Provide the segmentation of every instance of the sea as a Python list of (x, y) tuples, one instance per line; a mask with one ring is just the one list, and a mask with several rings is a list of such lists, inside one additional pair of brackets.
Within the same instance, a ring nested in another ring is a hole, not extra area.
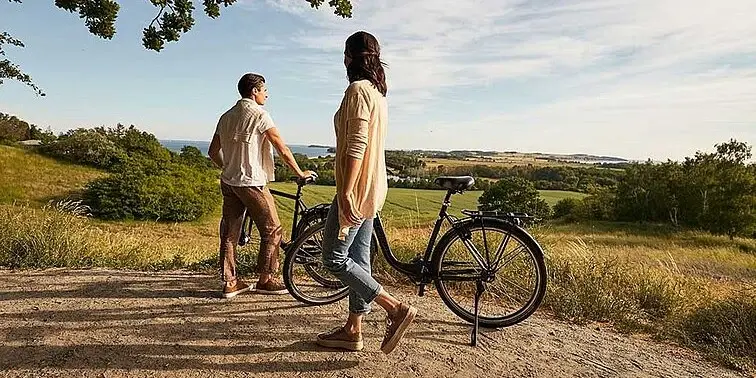
[[(160, 143), (171, 151), (178, 152), (186, 145), (193, 146), (197, 148), (207, 157), (210, 141), (178, 140), (160, 140)], [(298, 153), (306, 156), (310, 158), (335, 155), (328, 152), (328, 147), (304, 145), (288, 145), (289, 149), (294, 153)]]

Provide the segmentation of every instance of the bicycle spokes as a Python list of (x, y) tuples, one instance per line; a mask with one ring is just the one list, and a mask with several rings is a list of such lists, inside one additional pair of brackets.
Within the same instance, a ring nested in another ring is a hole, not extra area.
[(296, 243), (291, 246), (296, 250), (291, 250), (286, 253), (292, 254), (293, 261), (290, 274), (291, 282), (302, 296), (315, 299), (320, 298), (326, 298), (343, 289), (344, 285), (323, 266), (322, 259), (322, 249), (323, 231), (320, 230), (299, 243)]
[[(501, 318), (521, 309), (533, 297), (537, 283), (537, 271), (526, 246), (506, 231), (479, 227), (469, 230), (468, 238), (456, 238), (443, 252), (439, 274), (439, 278), (455, 302), (471, 313), (479, 312), (481, 318)], [(485, 290), (479, 292), (478, 282), (484, 285)], [(475, 302), (477, 296), (479, 296), (478, 307)]]

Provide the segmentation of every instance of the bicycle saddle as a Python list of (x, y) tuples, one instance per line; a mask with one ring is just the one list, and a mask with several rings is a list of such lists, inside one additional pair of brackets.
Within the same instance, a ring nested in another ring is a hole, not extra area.
[(475, 181), (473, 177), (469, 176), (441, 176), (443, 177), (438, 177), (433, 181), (438, 185), (448, 190), (461, 191), (468, 190), (473, 186)]

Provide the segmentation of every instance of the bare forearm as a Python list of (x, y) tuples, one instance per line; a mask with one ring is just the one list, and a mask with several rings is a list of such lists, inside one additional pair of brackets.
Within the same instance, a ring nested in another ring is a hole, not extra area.
[(288, 147), (284, 145), (278, 150), (279, 154), (287, 165), (291, 169), (299, 176), (303, 176), (303, 173)]

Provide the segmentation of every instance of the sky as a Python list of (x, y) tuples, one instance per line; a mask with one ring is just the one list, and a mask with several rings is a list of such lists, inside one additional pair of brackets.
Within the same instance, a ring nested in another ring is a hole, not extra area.
[(236, 84), (242, 74), (253, 71), (265, 75), (271, 97), (266, 106), (288, 144), (335, 144), (332, 117), (348, 84), (343, 65), (343, 41), (356, 30), (367, 30), (379, 39), (388, 74), (389, 126), (386, 144), (389, 149), (459, 149), (609, 155), (633, 159), (678, 160), (733, 138), (756, 146), (756, 13), (753, 0), (570, 0), (354, 0), (354, 18), (338, 18), (326, 5), (314, 11), (305, 0), (239, 0), (214, 20), (204, 16), (198, 0), (193, 29), (159, 53), (142, 48), (141, 31), (157, 13), (147, 0), (122, 0), (115, 38), (106, 41), (90, 34), (78, 16), (56, 8), (51, 2), (26, 0), (23, 4), (0, 2), (0, 26), (27, 45), (22, 49), (7, 47), (8, 58), (19, 64), (48, 95), (40, 98), (28, 87), (8, 80), (0, 88), (0, 110), (58, 132), (73, 128), (133, 124), (163, 139), (210, 140), (218, 117), (238, 100)]

